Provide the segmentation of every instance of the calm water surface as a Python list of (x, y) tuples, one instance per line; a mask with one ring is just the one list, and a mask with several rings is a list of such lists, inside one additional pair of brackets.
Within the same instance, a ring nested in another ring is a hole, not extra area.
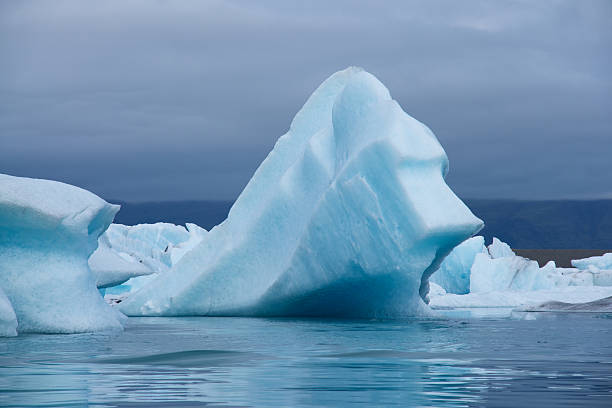
[(314, 406), (428, 406), (445, 407), (500, 406), (515, 407), (612, 406), (612, 314), (515, 314), (511, 317), (466, 318), (461, 312), (453, 312), (448, 319), (428, 320), (380, 321), (228, 318), (132, 318), (122, 333), (67, 335), (23, 335), (17, 338), (0, 339), (0, 406), (60, 406), (157, 407), (224, 406), (291, 407)]

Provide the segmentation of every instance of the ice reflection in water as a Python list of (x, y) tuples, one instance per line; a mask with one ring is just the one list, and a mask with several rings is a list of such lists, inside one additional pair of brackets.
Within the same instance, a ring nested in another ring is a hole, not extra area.
[(445, 406), (607, 406), (612, 398), (612, 320), (609, 315), (565, 315), (545, 313), (504, 317), (469, 319), (456, 316), (449, 320), (361, 321), (221, 318), (132, 318), (124, 333), (69, 335), (29, 335), (0, 340), (0, 406), (80, 406), (87, 405), (120, 406), (201, 406), (205, 404), (223, 406)]

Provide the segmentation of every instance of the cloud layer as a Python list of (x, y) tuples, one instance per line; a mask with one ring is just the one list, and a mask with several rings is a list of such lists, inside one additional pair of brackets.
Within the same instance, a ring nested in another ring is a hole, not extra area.
[(429, 126), (444, 145), (452, 164), (448, 182), (462, 197), (557, 198), (612, 197), (612, 24), (612, 4), (607, 1), (469, 1), (356, 2), (122, 1), (88, 2), (75, 1), (33, 2), (0, 2), (0, 172), (61, 180), (94, 191), (102, 197), (136, 201), (179, 199), (234, 199), (314, 88), (331, 73), (350, 65), (362, 66), (379, 77), (406, 111)]

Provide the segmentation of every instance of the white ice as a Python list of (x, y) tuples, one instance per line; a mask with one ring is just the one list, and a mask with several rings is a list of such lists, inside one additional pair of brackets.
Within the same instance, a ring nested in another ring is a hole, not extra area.
[(154, 274), (166, 271), (188, 251), (200, 242), (205, 234), (206, 230), (194, 224), (187, 224), (187, 228), (177, 225), (165, 223), (131, 225), (111, 224), (105, 233), (100, 236), (98, 248), (89, 259), (89, 264), (97, 279), (97, 285), (100, 289), (116, 286), (134, 277)]
[(503, 242), (497, 238), (493, 236), (492, 243), (487, 247), (490, 257), (494, 259), (508, 257), (514, 257), (515, 255), (511, 248), (507, 243)]
[(590, 272), (593, 276), (593, 281), (595, 285), (602, 286), (612, 286), (612, 253), (607, 253), (601, 256), (597, 256), (581, 259), (571, 261), (573, 266), (582, 270)]
[(579, 313), (612, 313), (612, 296), (610, 296), (605, 298), (592, 301), (575, 303), (552, 301), (545, 302), (537, 305), (527, 306), (522, 309), (523, 311), (532, 312), (556, 312)]
[(89, 259), (89, 264), (95, 276), (98, 288), (113, 288), (106, 290), (110, 297), (121, 294), (123, 298), (133, 291), (141, 287), (156, 274), (167, 270), (174, 264), (188, 251), (199, 243), (208, 231), (194, 224), (187, 223), (185, 227), (167, 223), (129, 225), (111, 224), (105, 233), (100, 236), (98, 248)]
[(493, 291), (481, 293), (471, 293), (463, 295), (449, 294), (443, 294), (439, 295), (435, 292), (430, 292), (430, 306), (434, 309), (463, 308), (513, 308), (524, 307), (551, 301), (574, 303), (590, 302), (607, 297), (612, 296), (612, 287), (585, 286), (581, 287), (573, 286), (567, 286), (554, 289), (527, 291), (504, 290), (500, 291)]
[(388, 90), (372, 75), (358, 68), (350, 68), (333, 75), (316, 90), (293, 120), (289, 131), (278, 140), (274, 148), (258, 169), (232, 208), (226, 221), (213, 229), (169, 271), (163, 272), (121, 304), (121, 310), (130, 315), (303, 315), (326, 316), (401, 316), (425, 313), (429, 310), (423, 301), (429, 289), (428, 279), (451, 249), (478, 231), (483, 225), (454, 194), (443, 180), (449, 166), (446, 154), (433, 134), (426, 126), (406, 114), (390, 96)]
[[(445, 270), (446, 278), (439, 281), (443, 289), (429, 291), (430, 305), (433, 309), (483, 308), (513, 308), (552, 302), (576, 303), (589, 302), (612, 295), (612, 288), (607, 279), (606, 271), (598, 270), (591, 264), (575, 264), (575, 266), (589, 266), (588, 271), (575, 268), (558, 268), (552, 260), (542, 267), (535, 261), (515, 255), (510, 246), (494, 237), (493, 243), (483, 251), (477, 253), (473, 258), (473, 264), (469, 267), (469, 293), (465, 294), (448, 293), (448, 287), (455, 288), (453, 277), (461, 282), (465, 281), (465, 266), (458, 262), (450, 262), (454, 256), (467, 255), (474, 252), (478, 247), (471, 248), (459, 246), (453, 250), (447, 259), (450, 267)], [(435, 282), (437, 271), (432, 278)], [(470, 240), (475, 241), (476, 237)]]
[(601, 256), (596, 256), (582, 259), (572, 260), (571, 262), (573, 267), (584, 270), (588, 270), (592, 266), (598, 269), (603, 270), (612, 270), (612, 253), (607, 253)]
[(112, 221), (119, 207), (108, 203), (88, 191), (59, 182), (0, 175), (0, 288), (5, 292), (17, 316), (19, 332), (71, 333), (121, 328), (124, 316), (106, 304), (96, 288), (95, 279), (88, 266), (87, 260), (96, 248), (98, 238)]
[(470, 275), (470, 293), (480, 293), (509, 290), (522, 291), (529, 291), (551, 289), (569, 286), (593, 286), (593, 274), (573, 268), (557, 268), (554, 262), (550, 261), (542, 267), (535, 261), (515, 255), (508, 245), (494, 238), (492, 243), (487, 249), (489, 250), (475, 256)]

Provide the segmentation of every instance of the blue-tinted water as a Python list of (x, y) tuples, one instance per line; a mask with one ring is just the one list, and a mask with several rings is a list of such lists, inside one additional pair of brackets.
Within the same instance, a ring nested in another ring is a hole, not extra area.
[(285, 407), (316, 406), (434, 406), (438, 407), (501, 406), (513, 407), (612, 406), (612, 315), (523, 314), (508, 318), (462, 319), (456, 315), (447, 320), (361, 321), (230, 318), (132, 318), (123, 333), (68, 335), (23, 335), (17, 338), (0, 339), (0, 406), (108, 406), (137, 407), (232, 406)]

